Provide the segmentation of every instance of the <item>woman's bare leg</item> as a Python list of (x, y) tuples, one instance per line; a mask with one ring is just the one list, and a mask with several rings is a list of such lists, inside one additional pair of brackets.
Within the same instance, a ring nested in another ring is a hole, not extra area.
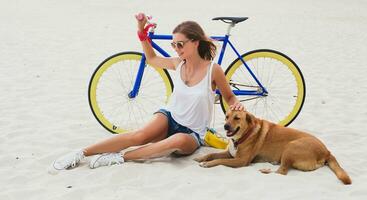
[(83, 151), (85, 156), (89, 156), (102, 153), (111, 152), (118, 152), (129, 147), (141, 145), (161, 140), (165, 138), (167, 133), (168, 127), (168, 121), (166, 116), (161, 113), (157, 113), (149, 123), (139, 130), (127, 133), (121, 134), (115, 136), (87, 147)]
[(196, 140), (191, 135), (182, 133), (178, 133), (158, 142), (147, 145), (131, 151), (126, 152), (123, 157), (125, 161), (134, 160), (144, 159), (148, 159), (160, 157), (168, 155), (174, 152), (179, 154), (188, 155), (193, 153), (197, 149), (198, 145)]

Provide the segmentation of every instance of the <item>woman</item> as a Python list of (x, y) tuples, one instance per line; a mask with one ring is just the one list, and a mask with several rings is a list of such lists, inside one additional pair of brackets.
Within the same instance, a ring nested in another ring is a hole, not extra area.
[[(187, 21), (180, 24), (173, 30), (173, 40), (171, 44), (178, 56), (173, 58), (165, 58), (156, 55), (149, 41), (147, 30), (144, 30), (147, 21), (146, 17), (143, 13), (139, 13), (136, 17), (138, 24), (138, 35), (142, 45), (148, 63), (154, 66), (163, 66), (167, 69), (174, 70), (173, 74), (173, 78), (175, 89), (167, 106), (155, 113), (152, 120), (139, 130), (119, 135), (77, 151), (68, 154), (56, 160), (52, 165), (54, 169), (59, 170), (68, 169), (76, 167), (81, 160), (87, 156), (97, 155), (90, 160), (90, 168), (95, 168), (115, 164), (120, 164), (127, 161), (133, 160), (155, 158), (167, 155), (173, 153), (181, 155), (189, 155), (196, 151), (200, 146), (204, 145), (203, 137), (206, 132), (206, 128), (210, 123), (215, 94), (215, 89), (218, 88), (232, 110), (244, 110), (243, 106), (232, 92), (223, 72), (220, 66), (212, 61), (215, 56), (216, 47), (205, 34), (201, 27), (195, 22), (191, 21)], [(145, 145), (139, 148), (126, 152), (122, 155), (120, 151), (129, 147)]]

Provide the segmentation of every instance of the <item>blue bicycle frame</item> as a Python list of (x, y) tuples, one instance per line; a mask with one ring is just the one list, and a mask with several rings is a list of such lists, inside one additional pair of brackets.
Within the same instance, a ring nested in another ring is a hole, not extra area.
[[(267, 91), (264, 86), (263, 86), (249, 67), (238, 52), (229, 39), (229, 35), (223, 36), (211, 36), (212, 39), (223, 42), (222, 48), (217, 62), (220, 66), (225, 53), (227, 43), (239, 58), (258, 85), (260, 89), (256, 90), (233, 90), (233, 92), (236, 96), (239, 95), (265, 96), (267, 96)], [(144, 53), (143, 54), (139, 67), (136, 79), (134, 85), (133, 90), (129, 93), (129, 97), (132, 98), (136, 97), (139, 91), (144, 72), (144, 69), (146, 65), (146, 58)], [(172, 35), (156, 35), (150, 31), (149, 36), (152, 41), (151, 43), (152, 47), (165, 57), (172, 57), (168, 53), (155, 43), (153, 40), (172, 40)], [(219, 90), (217, 89), (215, 94), (220, 94)]]

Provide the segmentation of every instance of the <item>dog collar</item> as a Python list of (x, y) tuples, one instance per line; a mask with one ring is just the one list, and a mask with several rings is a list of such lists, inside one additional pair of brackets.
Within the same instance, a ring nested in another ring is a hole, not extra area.
[(240, 139), (236, 141), (232, 139), (233, 143), (235, 148), (237, 148), (237, 146), (246, 140), (251, 134), (256, 127), (257, 126), (252, 126), (254, 127), (248, 128), (248, 132), (247, 130), (246, 132)]

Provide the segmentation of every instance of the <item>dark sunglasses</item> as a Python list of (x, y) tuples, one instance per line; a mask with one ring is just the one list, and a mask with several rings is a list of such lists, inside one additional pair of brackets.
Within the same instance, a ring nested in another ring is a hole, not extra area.
[(184, 46), (188, 41), (192, 41), (192, 39), (189, 39), (185, 41), (181, 41), (173, 42), (171, 44), (172, 48), (182, 49)]

